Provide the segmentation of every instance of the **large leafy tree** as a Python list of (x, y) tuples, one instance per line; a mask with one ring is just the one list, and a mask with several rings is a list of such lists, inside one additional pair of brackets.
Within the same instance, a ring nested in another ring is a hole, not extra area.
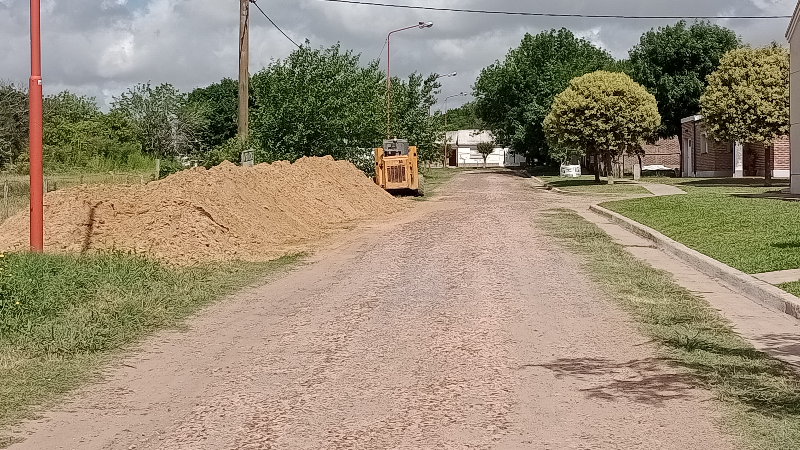
[(20, 156), (26, 153), (28, 145), (28, 124), (29, 118), (28, 107), (29, 103), (27, 89), (14, 84), (0, 81), (0, 169), (7, 165), (18, 163)]
[[(565, 91), (557, 95), (543, 124), (545, 132), (554, 149), (560, 153), (565, 149), (574, 149), (589, 155), (597, 155), (596, 161), (602, 159), (609, 168), (614, 160), (624, 153), (634, 153), (640, 148), (642, 143), (651, 137), (661, 123), (656, 100), (644, 87), (638, 84), (625, 74), (598, 71), (575, 79)], [(613, 184), (613, 179), (609, 170), (608, 184)], [(595, 170), (595, 179), (599, 181), (599, 170)]]
[(391, 132), (392, 136), (408, 140), (410, 145), (416, 146), (421, 160), (425, 162), (430, 162), (441, 159), (440, 152), (436, 144), (437, 138), (441, 138), (441, 118), (431, 116), (430, 111), (436, 100), (435, 95), (439, 93), (440, 84), (437, 80), (437, 74), (432, 74), (426, 77), (413, 72), (406, 80), (395, 78), (392, 83), (392, 109)]
[(250, 121), (251, 134), (257, 146), (256, 157), (258, 161), (295, 160), (303, 156), (322, 156), (330, 154), (338, 159), (364, 160), (385, 134), (385, 77), (375, 62), (362, 67), (358, 56), (349, 51), (342, 51), (339, 45), (322, 49), (315, 49), (306, 45), (291, 53), (286, 59), (275, 61), (252, 77), (253, 106)]
[(643, 85), (654, 95), (659, 105), (659, 111), (662, 117), (662, 124), (657, 133), (658, 137), (666, 138), (681, 135), (681, 119), (697, 113), (700, 109), (699, 105), (700, 97), (705, 89), (707, 76), (718, 67), (720, 59), (727, 52), (738, 47), (740, 43), (736, 34), (731, 30), (721, 26), (702, 21), (697, 21), (689, 25), (683, 20), (672, 26), (668, 26), (646, 32), (641, 38), (639, 43), (629, 53), (629, 61), (625, 70), (634, 80)]
[(205, 127), (198, 131), (198, 137), (204, 148), (211, 148), (219, 146), (236, 136), (238, 129), (238, 81), (229, 78), (225, 78), (204, 88), (197, 88), (188, 94), (187, 104), (205, 114)]
[(499, 61), (483, 70), (474, 85), (475, 107), (477, 115), (494, 135), (499, 143), (508, 146), (517, 153), (526, 154), (529, 158), (547, 156), (549, 148), (542, 126), (542, 122), (550, 110), (554, 97), (565, 89), (573, 78), (598, 70), (612, 67), (615, 61), (607, 52), (596, 47), (588, 41), (577, 37), (568, 29), (546, 31), (535, 36), (526, 33), (519, 47), (510, 51), (503, 62)]
[(183, 156), (196, 153), (201, 147), (200, 132), (206, 125), (207, 115), (201, 105), (188, 103), (185, 95), (169, 84), (163, 84), (154, 87), (148, 84), (138, 84), (112, 101), (112, 112), (120, 115), (131, 122), (134, 126), (143, 149), (154, 156)]
[(457, 108), (447, 111), (447, 131), (455, 131), (473, 129), (484, 129), (484, 124), (477, 115), (476, 107), (474, 102), (468, 102)]
[(708, 77), (708, 86), (700, 101), (709, 135), (717, 140), (765, 144), (765, 178), (768, 186), (771, 179), (771, 146), (776, 138), (788, 134), (790, 127), (789, 104), (789, 52), (774, 43), (770, 46), (758, 48), (743, 48), (730, 51), (721, 59), (719, 68)]

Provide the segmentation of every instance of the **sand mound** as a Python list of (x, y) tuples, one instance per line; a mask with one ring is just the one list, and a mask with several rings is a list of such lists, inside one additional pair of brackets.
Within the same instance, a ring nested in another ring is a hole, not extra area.
[[(50, 252), (83, 252), (100, 249), (115, 249), (149, 254), (163, 260), (177, 264), (238, 259), (252, 261), (271, 259), (315, 241), (350, 222), (384, 215), (399, 210), (403, 205), (377, 186), (350, 163), (326, 158), (304, 158), (293, 164), (280, 162), (244, 168), (226, 162), (209, 170), (199, 168), (183, 171), (159, 181), (137, 186), (81, 186), (47, 194), (45, 198), (45, 249)], [(0, 252), (28, 247), (29, 212), (22, 212), (0, 225)]]

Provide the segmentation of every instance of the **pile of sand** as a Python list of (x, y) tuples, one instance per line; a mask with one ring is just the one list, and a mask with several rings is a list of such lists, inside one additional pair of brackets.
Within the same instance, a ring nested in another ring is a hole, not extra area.
[[(156, 182), (135, 186), (114, 186), (106, 185), (80, 186), (47, 194), (45, 198), (45, 249), (49, 252), (83, 252), (101, 249), (114, 249), (149, 254), (167, 262), (179, 264), (237, 259), (251, 261), (268, 260), (298, 249), (354, 221), (379, 217), (399, 210), (403, 205), (377, 186), (349, 162), (324, 158), (304, 158), (293, 164), (280, 162), (244, 168), (226, 162), (209, 170), (199, 168), (183, 171)], [(10, 218), (0, 226), (0, 252), (28, 247), (29, 215), (27, 211)]]

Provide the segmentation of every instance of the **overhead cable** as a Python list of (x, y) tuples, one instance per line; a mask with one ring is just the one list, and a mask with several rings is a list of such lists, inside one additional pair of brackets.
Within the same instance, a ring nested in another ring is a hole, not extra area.
[(249, 0), (267, 19), (275, 28), (279, 31), (290, 41), (296, 46), (299, 48), (303, 48), (293, 40), (274, 22), (260, 7), (257, 3), (256, 0)]
[(650, 16), (616, 15), (576, 14), (503, 11), (495, 10), (480, 10), (408, 5), (403, 5), (354, 0), (320, 0), (318, 1), (338, 3), (395, 8), (450, 12), (502, 15), (543, 17), (580, 18), (613, 19), (641, 19), (662, 20), (699, 19), (703, 20), (728, 19), (791, 19), (792, 15), (752, 16), (737, 16), (733, 15), (719, 16)]

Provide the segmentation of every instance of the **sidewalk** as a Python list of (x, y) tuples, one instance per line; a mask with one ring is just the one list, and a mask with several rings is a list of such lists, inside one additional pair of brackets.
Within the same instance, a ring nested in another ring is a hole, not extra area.
[(673, 274), (677, 283), (708, 301), (710, 305), (732, 323), (735, 331), (750, 342), (755, 348), (791, 364), (800, 372), (800, 321), (788, 315), (763, 306), (722, 284), (716, 279), (709, 276), (656, 248), (653, 242), (630, 232), (596, 213), (584, 209), (575, 211), (587, 220), (597, 225), (637, 258), (656, 268)]
[(645, 182), (635, 182), (649, 191), (656, 196), (679, 195), (686, 194), (686, 192), (674, 186), (662, 184)]

